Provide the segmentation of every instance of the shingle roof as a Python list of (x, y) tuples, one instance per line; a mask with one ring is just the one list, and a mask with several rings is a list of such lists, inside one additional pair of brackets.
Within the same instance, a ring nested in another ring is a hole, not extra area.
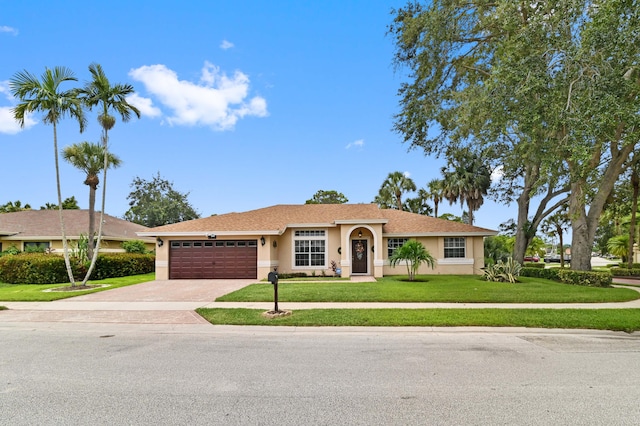
[[(24, 211), (0, 214), (0, 236), (13, 236), (20, 239), (24, 238), (31, 239), (37, 237), (45, 237), (49, 239), (61, 239), (61, 234), (59, 216), (59, 210), (26, 210)], [(105, 214), (103, 226), (103, 236), (111, 239), (120, 240), (139, 239), (137, 232), (145, 231), (149, 228)], [(74, 239), (81, 235), (87, 235), (89, 226), (88, 210), (64, 210), (63, 215), (65, 223), (65, 232), (68, 238)], [(98, 228), (99, 212), (96, 212), (96, 233)]]
[(402, 211), (387, 209), (380, 209), (376, 204), (305, 204), (301, 205), (278, 205), (240, 213), (231, 213), (207, 217), (149, 229), (139, 235), (162, 235), (181, 234), (249, 232), (268, 234), (282, 234), (288, 227), (304, 225), (334, 225), (341, 222), (354, 223), (383, 223), (383, 233), (388, 234), (424, 235), (429, 234), (460, 234), (495, 235), (496, 232), (488, 229)]

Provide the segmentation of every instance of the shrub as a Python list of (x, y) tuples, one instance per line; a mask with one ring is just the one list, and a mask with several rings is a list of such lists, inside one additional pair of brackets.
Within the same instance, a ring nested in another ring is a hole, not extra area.
[(568, 284), (595, 287), (609, 287), (612, 282), (612, 274), (608, 271), (578, 271), (567, 269), (558, 269), (558, 279), (562, 282)]
[(526, 262), (523, 264), (523, 268), (533, 268), (544, 269), (546, 264), (542, 263)]
[(636, 277), (640, 277), (640, 267), (631, 269), (620, 267), (615, 267), (610, 269), (611, 273), (613, 276), (622, 277), (626, 277), (631, 276)]
[[(54, 255), (38, 253), (26, 253), (12, 256), (3, 256), (0, 260), (0, 281), (12, 284), (50, 284), (68, 282), (69, 280), (65, 264), (63, 257)], [(71, 265), (75, 276), (78, 271), (77, 265)]]
[(155, 271), (155, 256), (151, 254), (123, 253), (108, 254), (100, 255), (96, 262), (96, 266), (91, 278), (97, 280), (115, 277), (119, 277), (149, 273)]
[(20, 251), (16, 246), (12, 244), (11, 246), (4, 251), (0, 252), (0, 257), (4, 255), (16, 255), (20, 253)]
[(125, 250), (126, 253), (132, 253), (143, 254), (147, 253), (146, 245), (143, 241), (139, 240), (128, 240), (130, 241), (125, 241), (121, 243), (121, 247)]
[(484, 276), (487, 281), (516, 283), (518, 280), (522, 266), (512, 258), (508, 258), (506, 262), (500, 260), (495, 264), (486, 269)]
[[(621, 268), (628, 268), (628, 263), (624, 262), (626, 263), (619, 263), (618, 265), (612, 264), (612, 267), (616, 267), (617, 266)], [(640, 263), (633, 263), (632, 266), (633, 269), (640, 269)]]
[[(63, 256), (35, 253), (26, 253), (13, 256), (4, 256), (0, 258), (0, 282), (15, 284), (45, 284), (68, 283), (69, 281)], [(148, 273), (154, 271), (155, 263), (155, 256), (149, 255), (119, 253), (117, 254), (99, 254), (91, 279), (101, 279)], [(75, 278), (81, 280), (86, 272), (86, 266), (72, 260), (72, 270)]]
[(558, 281), (558, 272), (561, 268), (549, 268), (547, 269), (535, 267), (531, 268), (532, 267), (523, 267), (520, 272), (520, 275), (526, 277), (540, 278), (545, 279)]

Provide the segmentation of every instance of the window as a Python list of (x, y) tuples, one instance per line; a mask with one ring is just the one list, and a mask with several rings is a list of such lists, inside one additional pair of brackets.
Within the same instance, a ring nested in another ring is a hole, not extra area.
[(299, 230), (294, 232), (294, 265), (297, 267), (326, 267), (326, 239), (324, 230)]
[(388, 259), (392, 256), (396, 249), (404, 245), (408, 240), (407, 238), (389, 238), (388, 241)]
[(44, 252), (48, 250), (50, 246), (50, 242), (24, 242), (24, 251), (27, 252)]
[(444, 258), (465, 258), (466, 254), (465, 245), (465, 238), (461, 237), (453, 237), (449, 238), (444, 238)]

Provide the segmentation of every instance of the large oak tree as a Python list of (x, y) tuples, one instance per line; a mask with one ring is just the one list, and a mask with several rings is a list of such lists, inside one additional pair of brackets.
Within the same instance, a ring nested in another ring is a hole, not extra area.
[[(413, 2), (394, 12), (389, 31), (396, 43), (395, 64), (409, 70), (408, 80), (399, 89), (401, 111), (395, 117), (394, 127), (412, 147), (421, 147), (427, 154), (444, 155), (453, 148), (470, 145), (495, 169), (499, 167), (503, 175), (496, 197), (507, 203), (514, 202), (518, 205), (515, 258), (521, 260), (541, 221), (568, 200), (573, 233), (573, 269), (589, 269), (591, 248), (602, 207), (638, 138), (638, 55), (640, 51), (640, 34), (637, 30), (640, 7), (637, 0), (613, 0), (606, 2), (579, 0), (562, 0), (543, 2), (433, 0), (427, 4)], [(537, 208), (531, 209), (531, 200), (540, 200)]]

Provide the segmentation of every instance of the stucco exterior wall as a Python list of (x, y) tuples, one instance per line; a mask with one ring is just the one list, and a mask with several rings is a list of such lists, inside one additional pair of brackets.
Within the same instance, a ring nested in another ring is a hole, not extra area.
[[(484, 246), (483, 237), (465, 237), (466, 247), (466, 256), (463, 258), (444, 258), (444, 237), (421, 237), (416, 239), (422, 243), (429, 252), (436, 260), (435, 267), (432, 269), (426, 264), (421, 265), (417, 273), (426, 275), (433, 274), (469, 275), (472, 274), (482, 274), (484, 265)], [(407, 275), (407, 268), (405, 263), (391, 268), (388, 258), (387, 248), (388, 238), (384, 238), (385, 253), (384, 268), (384, 275)]]

